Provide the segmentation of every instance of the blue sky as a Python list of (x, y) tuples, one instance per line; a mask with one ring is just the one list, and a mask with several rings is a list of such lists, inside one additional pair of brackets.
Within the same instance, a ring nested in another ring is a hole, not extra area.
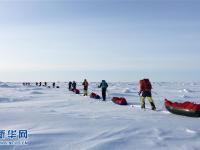
[(78, 0), (72, 1), (68, 0), (64, 1), (48, 0), (30, 0), (4, 1), (0, 0), (0, 50), (1, 54), (0, 65), (0, 80), (5, 81), (19, 81), (54, 80), (58, 81), (77, 80), (81, 81), (84, 78), (88, 78), (88, 80), (97, 81), (104, 79), (111, 81), (137, 81), (141, 78), (147, 77), (155, 81), (199, 81), (200, 73), (199, 61), (200, 51), (200, 3), (196, 0), (139, 0), (125, 1), (115, 0)]

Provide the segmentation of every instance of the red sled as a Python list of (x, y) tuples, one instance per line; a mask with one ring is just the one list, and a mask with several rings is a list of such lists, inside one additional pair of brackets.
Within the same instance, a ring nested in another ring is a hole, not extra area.
[(80, 91), (78, 89), (74, 89), (73, 92), (76, 94), (80, 94)]
[(95, 93), (92, 92), (90, 95), (90, 98), (99, 99), (101, 99), (101, 97)]
[(117, 97), (113, 97), (112, 100), (115, 104), (122, 105), (128, 105), (128, 104), (125, 98), (121, 97), (122, 98)]
[(200, 104), (197, 104), (190, 102), (187, 101), (182, 103), (175, 102), (171, 102), (170, 100), (165, 99), (165, 106), (168, 111), (174, 114), (186, 116), (195, 117), (200, 117)]

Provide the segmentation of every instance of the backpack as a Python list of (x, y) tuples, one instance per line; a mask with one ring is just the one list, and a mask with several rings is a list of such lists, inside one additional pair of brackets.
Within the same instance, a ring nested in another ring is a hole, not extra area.
[(150, 79), (142, 79), (144, 80), (140, 80), (140, 91), (150, 91), (152, 88), (152, 86), (149, 80)]
[(87, 81), (85, 81), (81, 84), (86, 87), (89, 85)]
[(104, 81), (103, 80), (101, 84), (102, 88), (106, 89), (108, 86), (108, 85), (105, 80)]

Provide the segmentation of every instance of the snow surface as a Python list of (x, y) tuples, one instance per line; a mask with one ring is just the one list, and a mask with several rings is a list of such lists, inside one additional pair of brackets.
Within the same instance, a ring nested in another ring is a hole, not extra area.
[[(20, 83), (6, 83), (0, 82), (0, 128), (5, 130), (14, 129), (16, 130), (27, 129), (29, 133), (28, 145), (22, 146), (4, 146), (0, 145), (0, 150), (31, 150), (35, 149), (40, 150), (152, 150), (200, 150), (200, 119), (175, 115), (165, 110), (163, 102), (165, 98), (176, 101), (193, 101), (200, 104), (200, 83), (180, 83), (158, 82), (153, 83), (153, 90), (152, 92), (155, 103), (159, 111), (153, 111), (149, 109), (141, 111), (138, 94), (138, 83), (109, 83), (108, 98), (106, 102), (104, 102), (72, 93), (67, 90), (67, 83), (57, 83), (61, 88), (57, 89), (33, 86), (24, 86)], [(114, 96), (125, 97), (130, 105), (122, 106), (114, 104), (110, 100)], [(101, 95), (101, 91), (97, 87), (99, 83), (90, 83), (90, 92), (95, 92)], [(146, 102), (146, 106), (150, 108), (149, 102)], [(82, 90), (80, 82), (78, 88)]]

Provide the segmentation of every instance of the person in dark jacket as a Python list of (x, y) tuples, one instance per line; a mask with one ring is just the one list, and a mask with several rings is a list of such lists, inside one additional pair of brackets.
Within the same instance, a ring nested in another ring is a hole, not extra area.
[(53, 88), (55, 88), (55, 82), (52, 83)]
[(102, 89), (102, 96), (104, 102), (106, 99), (106, 93), (108, 86), (107, 82), (104, 80), (102, 80), (102, 81), (98, 87)]
[(76, 82), (74, 80), (72, 84), (72, 89), (73, 91), (76, 90)]
[(147, 97), (148, 100), (151, 105), (152, 109), (152, 110), (156, 110), (156, 108), (154, 102), (152, 98), (152, 96), (151, 92), (152, 86), (149, 80), (150, 79), (142, 79), (144, 80), (140, 80), (140, 90), (139, 94), (140, 96), (141, 108), (144, 109), (145, 109), (145, 98)]
[(83, 83), (82, 84), (84, 87), (84, 96), (87, 96), (88, 91), (88, 87), (89, 85), (86, 79), (85, 79)]
[(72, 83), (71, 80), (68, 84), (68, 87), (69, 91), (70, 91), (72, 87)]

